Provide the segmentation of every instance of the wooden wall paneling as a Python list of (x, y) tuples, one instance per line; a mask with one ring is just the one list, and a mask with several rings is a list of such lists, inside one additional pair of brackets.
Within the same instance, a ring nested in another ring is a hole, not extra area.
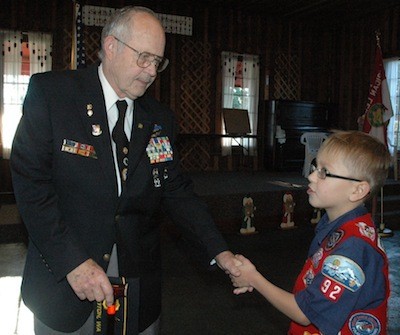
[[(177, 36), (173, 36), (171, 33), (167, 37), (166, 55), (169, 59), (170, 63), (168, 67), (165, 71), (165, 73), (161, 73), (161, 79), (164, 83), (163, 87), (163, 91), (161, 94), (162, 98), (162, 102), (166, 103), (176, 114), (177, 104), (177, 98), (176, 94), (180, 91), (176, 89), (176, 84), (178, 81), (177, 74), (178, 66), (179, 62), (177, 58)], [(168, 98), (167, 95), (167, 91), (168, 93)]]
[(318, 39), (320, 35), (314, 36), (315, 34), (311, 26), (302, 26), (301, 31), (302, 29), (303, 41), (302, 48), (299, 48), (299, 55), (301, 62), (302, 73), (301, 82), (301, 93), (300, 100), (311, 101), (316, 101), (316, 95), (318, 92), (319, 83), (321, 79), (321, 74), (318, 68), (318, 64), (320, 64), (319, 54), (321, 47)]
[[(187, 134), (210, 134), (211, 126), (211, 104), (210, 100), (211, 96), (211, 46), (207, 43), (187, 39), (182, 41), (180, 52), (181, 58), (181, 63), (180, 67), (182, 72), (180, 85), (179, 114), (178, 120), (180, 133)], [(208, 169), (211, 162), (210, 142), (194, 138), (184, 143), (180, 150), (181, 162), (183, 169), (187, 171)]]
[(347, 88), (346, 104), (347, 108), (348, 116), (344, 121), (344, 129), (352, 129), (352, 125), (354, 128), (354, 120), (356, 120), (358, 116), (353, 118), (354, 113), (358, 110), (355, 108), (354, 93), (357, 86), (358, 76), (355, 76), (354, 71), (353, 56), (355, 52), (355, 48), (359, 48), (356, 25), (351, 23), (349, 31), (346, 37), (348, 45), (346, 52), (346, 65), (347, 69), (346, 78), (347, 84), (348, 90)]
[(227, 43), (227, 45), (223, 46), (224, 50), (227, 51), (231, 51), (235, 50), (234, 42), (235, 40), (235, 23), (232, 10), (229, 10), (226, 16), (228, 20), (226, 28), (226, 39), (222, 40)]
[(354, 42), (353, 38), (354, 30), (354, 25), (350, 25), (344, 38), (346, 39), (346, 49), (344, 49), (344, 63), (345, 71), (344, 75), (346, 92), (345, 90), (345, 99), (344, 104), (347, 117), (343, 118), (343, 129), (351, 129), (352, 120), (352, 115), (354, 111), (353, 95), (354, 89), (355, 84), (353, 76), (351, 59), (354, 52)]
[[(331, 28), (325, 33), (330, 42), (329, 44), (329, 48), (325, 51), (326, 57), (328, 60), (328, 65), (327, 63), (328, 68), (329, 86), (327, 87), (326, 98), (325, 100), (330, 103), (337, 103), (338, 99), (338, 81), (339, 83), (338, 76), (338, 58), (337, 56), (339, 48), (339, 39), (337, 35), (338, 34), (334, 34), (334, 30)], [(338, 116), (334, 117), (337, 123)], [(336, 111), (339, 112), (339, 110)]]
[(181, 54), (182, 58), (181, 65), (182, 75), (180, 87), (180, 111), (179, 122), (182, 133), (195, 133), (206, 134), (210, 132), (210, 103), (211, 91), (210, 87), (211, 79), (211, 46), (207, 43), (195, 42), (191, 40), (186, 40), (182, 42)]
[(400, 23), (399, 17), (400, 15), (400, 10), (398, 10), (397, 13), (392, 13), (391, 18), (391, 24), (389, 28), (388, 26), (388, 30), (391, 31), (391, 35), (389, 32), (389, 36), (388, 41), (390, 40), (390, 48), (384, 50), (398, 51), (400, 55), (400, 40), (399, 36), (400, 32), (399, 33)]
[(364, 59), (365, 49), (368, 49), (366, 44), (363, 42), (369, 40), (363, 36), (366, 36), (365, 29), (365, 25), (358, 25), (356, 29), (358, 30), (359, 34), (353, 41), (354, 44), (357, 45), (354, 52), (353, 58), (351, 62), (353, 65), (352, 72), (354, 77), (353, 94), (354, 92), (353, 106), (352, 110), (353, 110), (352, 116), (349, 123), (349, 129), (357, 129), (358, 125), (358, 118), (363, 115), (364, 112), (368, 94), (368, 89), (365, 89), (365, 77), (369, 78), (368, 73), (362, 70), (369, 66), (364, 63)]
[(318, 88), (316, 97), (314, 97), (315, 102), (316, 101), (325, 103), (333, 101), (332, 91), (333, 87), (332, 82), (332, 70), (333, 55), (334, 53), (332, 47), (334, 36), (331, 30), (321, 32), (320, 64), (319, 71), (320, 74), (318, 78)]
[[(343, 123), (343, 116), (346, 106), (343, 104), (346, 98), (345, 94), (347, 90), (347, 85), (345, 85), (345, 76), (346, 72), (345, 63), (345, 57), (344, 52), (338, 52), (338, 56), (339, 60), (338, 62), (339, 84), (339, 95), (338, 100), (340, 113), (338, 119), (338, 124), (340, 127)], [(346, 40), (342, 37), (346, 35), (346, 27), (342, 26), (340, 29), (340, 36), (341, 34), (340, 43), (340, 50), (346, 50), (347, 46)]]

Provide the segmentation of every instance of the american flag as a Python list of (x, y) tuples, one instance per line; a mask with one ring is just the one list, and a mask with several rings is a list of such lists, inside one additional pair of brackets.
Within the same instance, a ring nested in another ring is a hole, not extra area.
[(78, 7), (76, 19), (76, 44), (77, 64), (77, 68), (82, 68), (86, 67), (86, 57), (85, 53), (84, 36), (83, 31), (84, 25), (82, 21), (82, 6), (78, 3), (77, 2), (77, 7)]
[(86, 67), (86, 59), (84, 39), (84, 25), (82, 19), (82, 6), (78, 2), (74, 2), (74, 16), (75, 14), (74, 26), (73, 28), (75, 33), (73, 41), (71, 61), (71, 68), (75, 69), (84, 68)]

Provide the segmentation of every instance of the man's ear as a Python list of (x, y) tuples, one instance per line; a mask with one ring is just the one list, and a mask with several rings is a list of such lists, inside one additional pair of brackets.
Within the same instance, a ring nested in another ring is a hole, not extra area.
[(109, 58), (113, 57), (117, 51), (117, 40), (112, 36), (107, 36), (104, 40), (104, 52), (106, 57)]
[(357, 184), (354, 188), (353, 191), (350, 196), (350, 200), (354, 202), (359, 201), (366, 197), (370, 192), (371, 188), (368, 182), (364, 181), (360, 181), (362, 182), (357, 182)]

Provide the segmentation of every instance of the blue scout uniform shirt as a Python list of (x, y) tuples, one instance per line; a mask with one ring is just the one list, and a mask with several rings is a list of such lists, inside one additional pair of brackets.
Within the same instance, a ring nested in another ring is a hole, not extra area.
[[(379, 305), (385, 298), (385, 279), (383, 273), (379, 270), (383, 268), (384, 261), (381, 255), (369, 244), (357, 237), (351, 237), (346, 240), (333, 247), (332, 255), (339, 255), (344, 256), (350, 259), (359, 266), (365, 275), (365, 282), (357, 291), (353, 292), (348, 289), (334, 301), (327, 298), (321, 290), (321, 284), (325, 277), (321, 272), (317, 273), (307, 288), (295, 294), (295, 299), (300, 308), (310, 321), (315, 325), (325, 334), (337, 334), (352, 311), (359, 309), (373, 308)], [(341, 227), (345, 223), (363, 215), (367, 214), (367, 210), (363, 205), (353, 210), (330, 222), (326, 214), (322, 217), (317, 226), (315, 232), (316, 234), (310, 246), (308, 257), (313, 257), (321, 247), (323, 240)]]

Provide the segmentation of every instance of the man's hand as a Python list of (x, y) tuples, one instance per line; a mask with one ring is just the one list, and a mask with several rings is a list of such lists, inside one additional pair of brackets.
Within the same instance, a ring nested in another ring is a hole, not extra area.
[(113, 289), (107, 276), (102, 268), (92, 259), (88, 259), (73, 270), (67, 275), (67, 280), (75, 293), (81, 300), (97, 301), (100, 302), (105, 299), (108, 306), (112, 305), (114, 301)]
[[(228, 251), (224, 251), (216, 256), (215, 259), (216, 260), (218, 265), (221, 269), (225, 271), (225, 273), (229, 275), (231, 279), (234, 278), (241, 276), (240, 267), (242, 263), (238, 258), (234, 256), (232, 252)], [(250, 287), (242, 287), (239, 289), (235, 289), (241, 292), (236, 293), (236, 294), (240, 293), (251, 292), (253, 291), (253, 287), (249, 286)]]
[(219, 267), (223, 270), (226, 272), (224, 273), (234, 276), (238, 276), (240, 275), (240, 271), (238, 267), (241, 263), (233, 254), (232, 252), (228, 251), (224, 251), (217, 255), (215, 258)]

